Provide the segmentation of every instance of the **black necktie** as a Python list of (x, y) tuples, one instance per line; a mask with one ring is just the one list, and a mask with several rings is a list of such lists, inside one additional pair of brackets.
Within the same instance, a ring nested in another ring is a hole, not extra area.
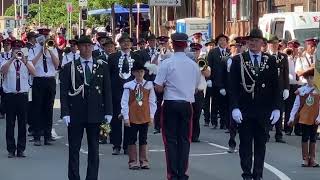
[(43, 68), (45, 73), (49, 72), (48, 71), (47, 63), (47, 59), (45, 55), (43, 55)]
[(313, 58), (313, 56), (310, 56), (311, 65), (312, 64), (314, 63)]
[(73, 56), (73, 60), (75, 61), (76, 57), (75, 53)]
[(253, 55), (254, 59), (254, 68), (256, 73), (258, 73), (259, 69), (259, 65), (258, 58), (259, 55)]
[(222, 56), (226, 55), (225, 54), (223, 49), (221, 52)]
[(92, 77), (91, 74), (91, 71), (89, 65), (88, 66), (89, 61), (85, 61), (85, 75), (86, 81), (89, 85)]
[(18, 93), (21, 89), (20, 78), (20, 64), (19, 60), (16, 60), (15, 64), (16, 74), (16, 90)]
[(122, 71), (121, 73), (129, 73), (129, 63), (127, 58), (127, 54), (124, 54), (124, 58), (123, 62)]

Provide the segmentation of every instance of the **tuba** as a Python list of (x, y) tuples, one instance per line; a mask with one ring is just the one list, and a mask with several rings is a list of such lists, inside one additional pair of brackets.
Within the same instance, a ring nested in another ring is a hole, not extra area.
[(23, 52), (22, 51), (18, 51), (16, 54), (16, 58), (19, 60), (22, 60), (24, 56)]
[(285, 48), (283, 52), (289, 56), (292, 56), (293, 54), (293, 49), (289, 48), (286, 48), (286, 50)]
[(198, 66), (199, 64), (200, 71), (206, 70), (208, 68), (208, 64), (206, 59), (202, 58), (198, 58), (197, 60)]

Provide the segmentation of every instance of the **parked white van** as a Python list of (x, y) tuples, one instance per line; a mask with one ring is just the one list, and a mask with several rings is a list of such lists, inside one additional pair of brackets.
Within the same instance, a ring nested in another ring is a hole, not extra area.
[(285, 39), (289, 41), (293, 39), (297, 39), (301, 43), (303, 43), (305, 39), (310, 38), (319, 37), (320, 33), (319, 20), (320, 22), (320, 12), (305, 12), (301, 13), (293, 12), (285, 12), (283, 13), (274, 13), (266, 14), (259, 19), (259, 27), (262, 31), (265, 38), (269, 39), (271, 35), (276, 34), (280, 39)]

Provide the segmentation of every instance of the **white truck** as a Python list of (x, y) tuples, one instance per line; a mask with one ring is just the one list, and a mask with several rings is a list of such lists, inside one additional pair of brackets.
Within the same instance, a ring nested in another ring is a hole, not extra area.
[(319, 37), (320, 33), (319, 23), (320, 19), (320, 12), (300, 12), (302, 13), (294, 12), (286, 12), (284, 13), (276, 13), (264, 14), (259, 20), (259, 27), (262, 31), (265, 38), (269, 39), (271, 35), (277, 35), (278, 37), (289, 41), (293, 39), (297, 39), (302, 45), (305, 39), (310, 38)]

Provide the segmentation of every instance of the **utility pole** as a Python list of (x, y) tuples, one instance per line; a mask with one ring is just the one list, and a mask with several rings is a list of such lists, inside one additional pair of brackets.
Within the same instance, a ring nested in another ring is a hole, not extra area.
[(38, 24), (39, 28), (41, 27), (41, 9), (42, 11), (41, 4), (41, 0), (39, 0), (39, 6), (38, 15), (39, 15), (38, 19), (39, 17), (38, 22), (39, 20)]

